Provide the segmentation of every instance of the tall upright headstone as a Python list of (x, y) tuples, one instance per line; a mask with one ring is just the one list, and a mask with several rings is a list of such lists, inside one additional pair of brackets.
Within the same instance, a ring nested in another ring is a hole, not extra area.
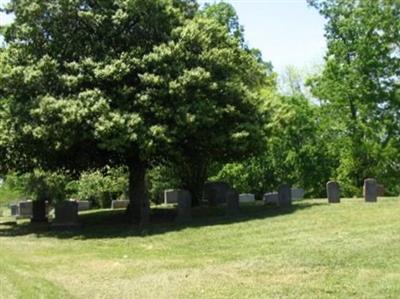
[(32, 215), (31, 222), (47, 222), (47, 202), (43, 200), (36, 200), (32, 202)]
[(292, 205), (291, 190), (290, 186), (286, 184), (282, 185), (281, 185), (278, 190), (278, 206), (281, 207), (286, 208), (284, 207), (289, 207)]
[(232, 188), (231, 189), (227, 191), (227, 215), (229, 216), (233, 216), (238, 215), (240, 210), (239, 207), (239, 195), (237, 191)]
[(334, 181), (329, 181), (326, 185), (328, 201), (330, 203), (340, 203), (340, 187), (338, 182)]
[(176, 220), (178, 222), (186, 222), (191, 220), (192, 219), (191, 212), (192, 198), (190, 192), (185, 190), (179, 190), (177, 192), (178, 212)]
[(365, 201), (368, 202), (376, 202), (377, 200), (378, 187), (377, 184), (376, 180), (372, 178), (369, 178), (364, 180), (364, 185), (365, 195), (364, 193)]

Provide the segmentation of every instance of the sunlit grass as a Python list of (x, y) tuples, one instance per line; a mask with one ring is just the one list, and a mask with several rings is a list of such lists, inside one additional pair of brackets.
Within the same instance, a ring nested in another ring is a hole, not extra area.
[(0, 298), (250, 298), (349, 298), (399, 298), (400, 291), (400, 199), (386, 198), (375, 204), (366, 204), (360, 199), (343, 200), (341, 204), (330, 205), (324, 200), (308, 200), (296, 202), (293, 209), (284, 210), (258, 205), (247, 205), (239, 218), (225, 218), (223, 209), (208, 210), (200, 209), (195, 210), (193, 223), (178, 226), (173, 223), (173, 212), (166, 209), (157, 211), (154, 224), (142, 231), (123, 223), (123, 211), (93, 211), (80, 215), (85, 228), (77, 231), (65, 232), (52, 231), (46, 226), (33, 227), (21, 221), (18, 226), (0, 225)]

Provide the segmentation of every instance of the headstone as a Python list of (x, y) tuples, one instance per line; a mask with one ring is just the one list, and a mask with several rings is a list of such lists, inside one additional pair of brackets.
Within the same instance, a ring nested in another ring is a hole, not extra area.
[(255, 200), (255, 195), (253, 194), (246, 193), (248, 194), (240, 194), (239, 197), (239, 202), (241, 203), (245, 203), (254, 202)]
[(376, 202), (377, 200), (377, 183), (375, 179), (369, 178), (364, 180), (364, 185), (365, 195), (364, 195), (366, 203), (367, 202)]
[(32, 215), (31, 222), (47, 222), (47, 210), (48, 202), (47, 202), (43, 200), (36, 200), (32, 202)]
[(11, 216), (18, 216), (19, 212), (19, 205), (17, 204), (11, 204), (10, 206), (11, 212)]
[(380, 184), (378, 184), (377, 187), (377, 195), (378, 197), (382, 197), (385, 196), (385, 189), (384, 185)]
[(230, 189), (231, 191), (231, 189), (230, 185), (224, 182), (206, 182), (204, 186), (203, 193), (203, 200), (207, 201), (210, 207), (211, 206), (215, 206), (224, 203), (226, 203), (227, 199), (227, 194)]
[(276, 192), (271, 192), (269, 193), (265, 193), (263, 197), (264, 201), (264, 204), (273, 204), (278, 205), (278, 193)]
[(290, 207), (292, 203), (291, 194), (291, 189), (289, 185), (285, 184), (283, 185), (281, 185), (278, 190), (278, 206), (283, 208)]
[(185, 190), (176, 190), (177, 194), (178, 212), (176, 221), (179, 222), (186, 222), (191, 220), (192, 219), (191, 212), (192, 198), (190, 192)]
[(32, 216), (32, 201), (22, 201), (18, 203), (18, 213), (17, 218), (21, 218), (19, 219), (26, 218), (31, 218)]
[(340, 203), (340, 189), (339, 184), (335, 181), (329, 181), (326, 186), (327, 192), (328, 202), (331, 203)]
[(164, 190), (164, 204), (174, 204), (178, 203), (178, 196), (179, 190), (169, 189), (168, 190)]
[(90, 210), (91, 206), (91, 205), (90, 201), (77, 201), (78, 205), (78, 211), (83, 211)]
[(305, 190), (300, 188), (291, 188), (291, 192), (292, 200), (297, 200), (302, 199), (304, 198)]
[(112, 200), (111, 205), (111, 209), (125, 209), (127, 208), (129, 204), (129, 200)]
[(80, 226), (78, 215), (78, 203), (74, 201), (62, 201), (55, 204), (55, 218), (52, 224), (53, 227), (75, 227)]
[(239, 208), (239, 196), (235, 189), (231, 189), (227, 191), (227, 215), (229, 216), (233, 216), (238, 215), (240, 211)]

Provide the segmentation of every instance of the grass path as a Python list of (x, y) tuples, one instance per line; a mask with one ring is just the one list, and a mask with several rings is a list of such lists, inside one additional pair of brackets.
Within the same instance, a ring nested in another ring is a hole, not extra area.
[(86, 226), (83, 230), (71, 233), (52, 232), (40, 227), (34, 229), (21, 223), (17, 228), (0, 224), (0, 298), (255, 298), (400, 298), (400, 199), (385, 198), (374, 204), (367, 204), (358, 199), (344, 200), (340, 205), (327, 205), (324, 200), (309, 200), (295, 203), (295, 207), (287, 214), (275, 209), (258, 206), (245, 208), (241, 218), (232, 220), (218, 215), (206, 220), (198, 216), (191, 227), (155, 224), (142, 234), (124, 224), (104, 225), (96, 224), (103, 216), (102, 212), (91, 212), (81, 217), (95, 224)]

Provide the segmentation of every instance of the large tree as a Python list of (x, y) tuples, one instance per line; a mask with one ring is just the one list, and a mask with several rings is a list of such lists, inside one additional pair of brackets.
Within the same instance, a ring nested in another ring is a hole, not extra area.
[(340, 133), (337, 139), (341, 162), (338, 172), (338, 177), (344, 184), (348, 192), (358, 192), (364, 178), (370, 176), (377, 176), (379, 180), (386, 179), (400, 175), (398, 166), (400, 153), (397, 148), (399, 143), (399, 117), (400, 103), (397, 94), (399, 88), (400, 68), (400, 2), (396, 0), (365, 0), (361, 1), (345, 0), (309, 0), (310, 4), (317, 8), (327, 20), (325, 36), (328, 44), (328, 49), (325, 59), (326, 64), (323, 73), (311, 82), (314, 94), (320, 99), (322, 105), (335, 121), (333, 123)]
[[(224, 158), (235, 156), (247, 150), (260, 136), (257, 97), (253, 89), (263, 78), (264, 67), (251, 51), (244, 49), (229, 30), (216, 21), (199, 14), (195, 1), (183, 0), (106, 0), (102, 1), (74, 0), (32, 1), (12, 0), (6, 11), (15, 14), (15, 20), (5, 31), (6, 48), (3, 54), (0, 78), (0, 96), (5, 116), (2, 121), (7, 139), (1, 139), (15, 158), (13, 166), (19, 170), (37, 166), (52, 169), (68, 168), (76, 171), (108, 165), (126, 165), (129, 170), (129, 211), (133, 222), (148, 222), (149, 208), (145, 185), (146, 170), (152, 165), (180, 159), (183, 155), (202, 159), (210, 156)], [(192, 155), (197, 152), (205, 156)]]

